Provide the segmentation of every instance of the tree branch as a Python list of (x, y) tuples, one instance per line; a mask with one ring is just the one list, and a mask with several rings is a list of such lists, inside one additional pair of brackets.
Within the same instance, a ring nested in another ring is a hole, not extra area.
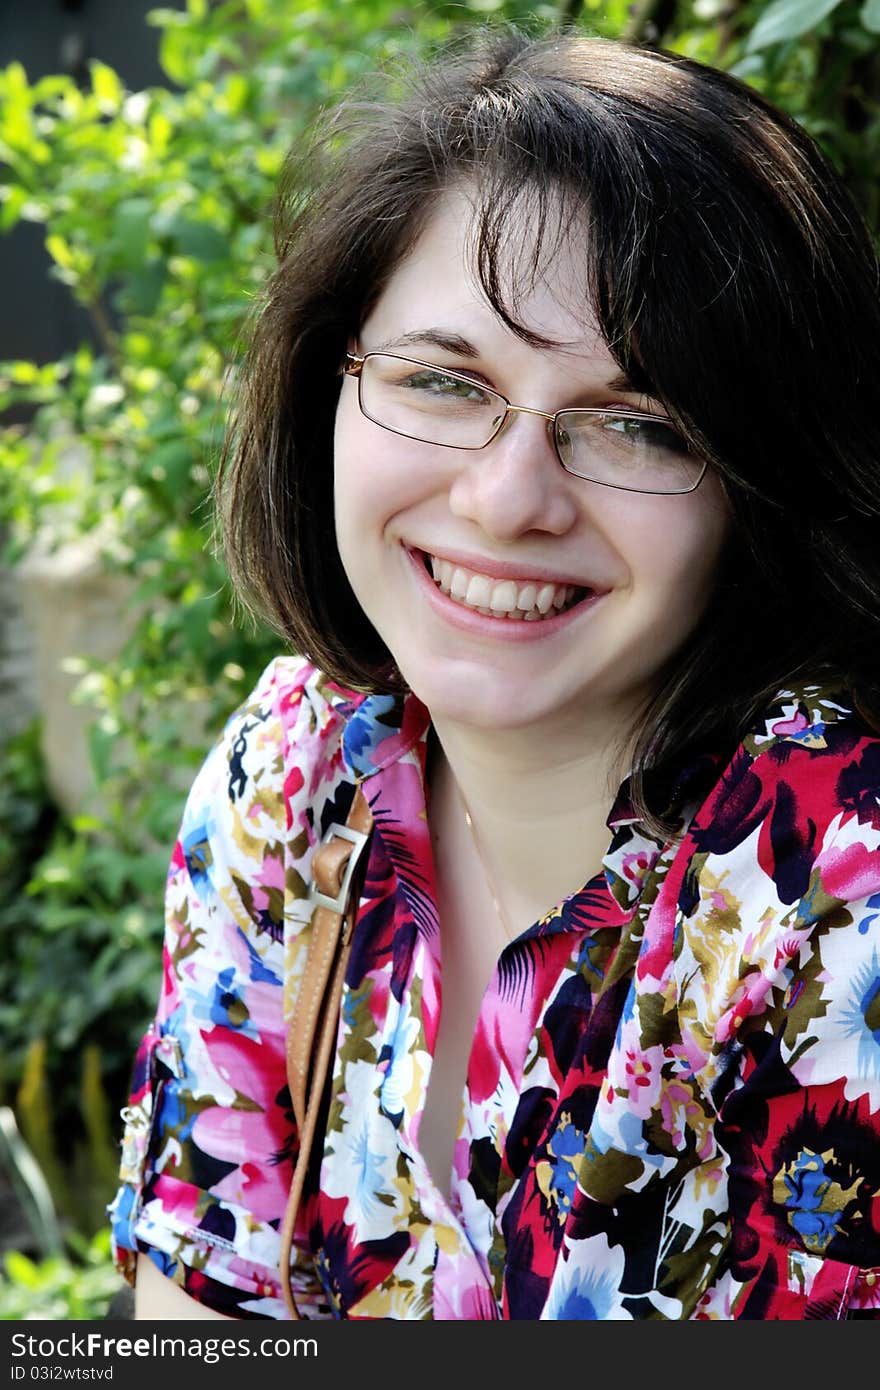
[(110, 320), (98, 293), (94, 292), (88, 297), (82, 297), (81, 302), (91, 319), (101, 343), (118, 374), (123, 364), (123, 360), (119, 345), (118, 335)]

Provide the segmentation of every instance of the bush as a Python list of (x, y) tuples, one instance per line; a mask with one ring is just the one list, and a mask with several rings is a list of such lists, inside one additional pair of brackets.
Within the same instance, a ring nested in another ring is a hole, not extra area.
[(8, 1252), (3, 1256), (0, 1277), (0, 1320), (97, 1320), (105, 1317), (111, 1298), (119, 1291), (122, 1281), (110, 1262), (110, 1246), (109, 1229), (101, 1229), (90, 1241), (73, 1238), (70, 1254), (58, 1254), (36, 1261), (18, 1252)]
[[(252, 1), (212, 7), (192, 1), (187, 12), (156, 11), (164, 70), (177, 88), (127, 93), (115, 73), (96, 61), (87, 92), (60, 75), (31, 83), (19, 63), (0, 73), (0, 156), (4, 161), (0, 230), (24, 218), (44, 223), (53, 272), (91, 316), (96, 341), (45, 367), (22, 361), (0, 365), (0, 408), (27, 406), (30, 421), (5, 428), (0, 443), (0, 531), (7, 535), (6, 559), (16, 561), (36, 542), (50, 548), (85, 537), (98, 547), (105, 568), (129, 577), (128, 636), (118, 661), (101, 665), (82, 657), (67, 664), (80, 676), (76, 698), (91, 709), (90, 750), (101, 805), (69, 820), (54, 807), (42, 779), (37, 729), (8, 744), (0, 759), (0, 862), (4, 1055), (0, 1084), (27, 1129), (19, 1087), (32, 1096), (35, 1057), (53, 1105), (51, 1134), (66, 1156), (85, 1143), (80, 1057), (92, 1045), (114, 1112), (123, 1101), (135, 1044), (158, 995), (163, 881), (187, 783), (215, 733), (279, 644), (271, 634), (237, 620), (224, 572), (211, 551), (207, 497), (223, 426), (222, 392), (244, 320), (272, 258), (268, 207), (284, 155), (319, 106), (378, 58), (416, 45), (414, 30), (392, 22), (400, 8), (387, 2), (326, 16), (302, 3), (272, 8)], [(101, 1218), (100, 1202), (60, 1179), (53, 1184), (62, 1211), (88, 1235)], [(42, 1162), (53, 1165), (44, 1134)]]

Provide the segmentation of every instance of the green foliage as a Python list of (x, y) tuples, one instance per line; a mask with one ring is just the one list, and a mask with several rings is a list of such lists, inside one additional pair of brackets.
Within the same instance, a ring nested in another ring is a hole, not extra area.
[(86, 91), (61, 75), (32, 82), (19, 62), (0, 73), (0, 231), (24, 220), (43, 224), (53, 274), (91, 317), (94, 340), (48, 366), (21, 361), (0, 364), (0, 407), (27, 407), (28, 425), (7, 426), (0, 436), (0, 526), (8, 558), (85, 539), (126, 585), (122, 651), (113, 663), (74, 653), (65, 668), (79, 678), (74, 700), (90, 708), (90, 754), (101, 799), (71, 820), (59, 814), (44, 783), (37, 727), (0, 750), (0, 1026), (4, 1038), (0, 1081), (40, 1156), (62, 1215), (88, 1233), (108, 1193), (85, 1181), (83, 1154), (104, 1185), (108, 1179), (106, 1123), (96, 1117), (92, 1060), (91, 1108), (81, 1103), (81, 1059), (100, 1049), (100, 1071), (115, 1129), (136, 1044), (158, 996), (164, 876), (187, 785), (220, 725), (279, 644), (273, 636), (237, 619), (223, 570), (212, 552), (207, 500), (223, 429), (225, 374), (237, 355), (241, 328), (273, 258), (268, 210), (283, 157), (318, 111), (367, 69), (449, 33), (450, 21), (421, 5), (409, 17), (390, 1), (330, 13), (301, 2), (280, 7), (250, 1), (153, 13), (169, 87), (131, 93), (105, 64), (94, 62)]
[(28, 1049), (22, 1080), (17, 1099), (23, 1138), (38, 1165), (55, 1200), (66, 1191), (63, 1166), (56, 1153), (52, 1122), (52, 1106), (45, 1066), (46, 1042), (44, 1038), (36, 1038)]
[[(29, 420), (0, 432), (0, 534), (13, 561), (38, 541), (51, 547), (85, 538), (127, 585), (121, 655), (111, 663), (75, 653), (66, 666), (80, 678), (75, 699), (91, 711), (90, 749), (100, 800), (70, 821), (57, 812), (44, 785), (37, 728), (0, 750), (0, 1029), (0, 1094), (18, 1094), (41, 1047), (41, 1083), (52, 1102), (52, 1126), (39, 1140), (49, 1169), (71, 1135), (108, 1183), (108, 1135), (124, 1091), (137, 1037), (151, 1014), (158, 989), (164, 875), (187, 784), (220, 725), (278, 646), (276, 637), (237, 615), (222, 566), (212, 551), (208, 497), (224, 428), (227, 375), (239, 358), (246, 320), (273, 260), (269, 212), (283, 157), (324, 109), (380, 63), (393, 67), (476, 22), (511, 19), (537, 32), (562, 19), (593, 33), (655, 43), (738, 73), (803, 122), (847, 179), (875, 229), (880, 221), (880, 57), (880, 0), (677, 0), (592, 0), (534, 4), (529, 0), (453, 0), (446, 4), (387, 0), (321, 7), (311, 0), (190, 0), (186, 9), (153, 11), (167, 85), (130, 93), (109, 66), (93, 61), (86, 90), (59, 74), (32, 81), (20, 62), (0, 71), (0, 233), (23, 221), (42, 224), (53, 275), (90, 316), (94, 339), (55, 363), (0, 362), (0, 407), (26, 407)], [(96, 1265), (76, 1275), (62, 1265), (12, 1264), (2, 1297), (68, 1298), (86, 1308)], [(63, 1199), (68, 1215), (89, 1232), (96, 1208)], [(96, 1094), (99, 1080), (109, 1097), (110, 1117)], [(72, 1187), (56, 1174), (59, 1196)]]
[(677, 6), (669, 29), (660, 37), (667, 46), (726, 69), (749, 82), (796, 119), (815, 138), (852, 191), (876, 237), (880, 227), (880, 185), (875, 174), (880, 164), (880, 48), (875, 37), (880, 30), (880, 5), (877, 0), (769, 0), (749, 0), (736, 7), (724, 0), (693, 0), (690, 4)]
[[(27, 880), (29, 863), (37, 852), (44, 833), (48, 795), (40, 750), (40, 730), (35, 720), (23, 731), (0, 746), (0, 882), (13, 888)], [(0, 936), (5, 935), (7, 918), (10, 908), (7, 894), (0, 898)]]
[(121, 1286), (121, 1279), (111, 1263), (109, 1231), (105, 1226), (88, 1241), (74, 1234), (70, 1238), (70, 1252), (35, 1261), (18, 1252), (10, 1251), (3, 1256), (0, 1274), (0, 1320), (98, 1320), (105, 1316), (109, 1301)]
[[(48, 1186), (56, 1213), (69, 1231), (92, 1232), (105, 1223), (105, 1207), (115, 1191), (119, 1155), (117, 1141), (111, 1125), (100, 1047), (88, 1042), (76, 1056), (80, 1082), (76, 1096), (78, 1113), (59, 1124), (46, 1067), (47, 1045), (45, 1037), (35, 1037), (27, 1049), (22, 1079), (15, 1099), (21, 1133)], [(125, 1072), (115, 1080), (124, 1084), (131, 1058), (125, 1055)]]
[(99, 1045), (107, 1084), (115, 1096), (124, 1088), (142, 1022), (155, 1002), (159, 978), (156, 902), (167, 867), (167, 849), (134, 852), (84, 816), (68, 824), (53, 811), (41, 774), (42, 764), (36, 728), (32, 726), (0, 750), (0, 872), (4, 890), (0, 898), (0, 1029), (5, 1043), (0, 1056), (0, 1093), (8, 1099), (26, 1079), (28, 1058), (38, 1043), (49, 1048), (45, 1064), (58, 1130), (75, 1140), (81, 1134), (80, 1062), (89, 1044)]
[(752, 52), (766, 48), (773, 44), (793, 39), (808, 34), (840, 4), (842, 0), (773, 0), (760, 17), (748, 37), (745, 51)]

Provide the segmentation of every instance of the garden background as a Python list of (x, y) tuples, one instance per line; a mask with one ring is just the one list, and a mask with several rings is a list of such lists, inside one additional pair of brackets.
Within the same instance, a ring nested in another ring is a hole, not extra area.
[(42, 228), (52, 275), (78, 308), (82, 340), (55, 360), (0, 361), (0, 853), (0, 1318), (101, 1318), (122, 1283), (110, 1264), (105, 1206), (114, 1192), (123, 1106), (133, 1054), (159, 993), (164, 876), (189, 782), (212, 740), (280, 642), (237, 612), (212, 545), (208, 495), (222, 435), (228, 370), (240, 357), (245, 319), (273, 259), (269, 208), (286, 150), (361, 76), (416, 52), (424, 54), (473, 23), (513, 20), (537, 32), (564, 21), (591, 33), (659, 45), (729, 70), (753, 84), (804, 124), (842, 172), (876, 234), (880, 223), (880, 0), (565, 0), (561, 3), (259, 0), (182, 0), (178, 8), (151, 11), (143, 39), (157, 44), (163, 82), (132, 92), (102, 55), (100, 32), (76, 73), (34, 77), (19, 60), (0, 70), (0, 241), (23, 221)]

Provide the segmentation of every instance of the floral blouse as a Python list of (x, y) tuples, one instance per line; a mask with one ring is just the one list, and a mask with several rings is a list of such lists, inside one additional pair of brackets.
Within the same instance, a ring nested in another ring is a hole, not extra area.
[(481, 1004), (463, 1091), (449, 1198), (433, 1183), (418, 1143), (442, 1000), (440, 941), (426, 803), (427, 709), (415, 698), (345, 692), (302, 658), (278, 657), (206, 759), (189, 796), (167, 881), (164, 974), (157, 1011), (138, 1052), (125, 1126), (119, 1189), (109, 1208), (116, 1265), (132, 1283), (137, 1250), (203, 1304), (240, 1318), (286, 1318), (277, 1270), (281, 1227), (297, 1144), (285, 1075), (285, 1033), (308, 945), (310, 857), (331, 822), (344, 822), (358, 781), (376, 818), (345, 987), (323, 1158), (296, 1225), (293, 1285), (304, 1317), (370, 1319), (776, 1319), (880, 1317), (880, 744), (842, 691), (810, 685), (780, 693), (727, 765), (706, 757), (677, 777), (670, 802), (684, 838), (658, 844), (632, 813), (625, 780), (608, 818), (610, 843), (601, 872), (503, 949)]

